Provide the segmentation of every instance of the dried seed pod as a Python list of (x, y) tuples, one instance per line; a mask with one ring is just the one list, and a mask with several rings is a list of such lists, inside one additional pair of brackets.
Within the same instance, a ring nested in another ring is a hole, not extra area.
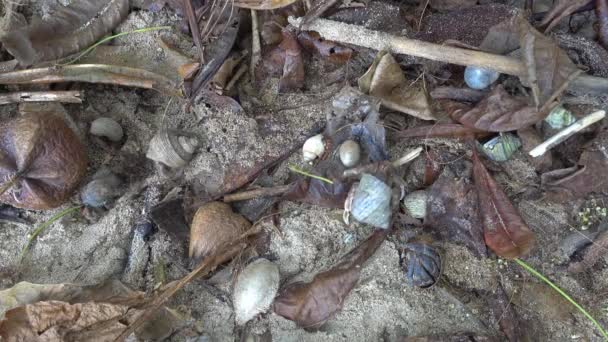
[(426, 216), (426, 211), (428, 195), (426, 191), (422, 190), (418, 190), (408, 194), (404, 197), (403, 202), (406, 211), (411, 217), (420, 219), (424, 219)]
[(377, 178), (369, 174), (364, 174), (361, 179), (354, 196), (351, 207), (351, 214), (358, 222), (366, 223), (378, 228), (388, 229), (390, 225), (391, 213), (390, 203), (392, 192), (390, 187)]
[(243, 325), (259, 314), (268, 310), (274, 299), (278, 291), (280, 279), (278, 266), (268, 260), (261, 258), (251, 263), (238, 275), (234, 289), (233, 297), (236, 325)]
[(408, 243), (405, 245), (406, 249), (405, 261), (407, 261), (401, 265), (407, 264), (406, 276), (409, 282), (414, 286), (425, 288), (429, 287), (436, 283), (440, 276), (441, 270), (441, 258), (438, 252), (431, 246), (425, 243), (415, 242), (413, 243)]
[(302, 148), (303, 156), (303, 160), (306, 162), (311, 162), (322, 155), (325, 150), (325, 145), (323, 139), (323, 134), (318, 134), (306, 140)]
[(500, 74), (494, 70), (486, 69), (473, 66), (467, 66), (465, 69), (464, 79), (466, 84), (471, 88), (481, 90), (487, 88), (499, 78)]
[(90, 133), (94, 135), (105, 137), (112, 141), (117, 142), (121, 140), (123, 136), (123, 130), (119, 123), (112, 119), (107, 117), (101, 117), (91, 122)]
[(216, 252), (218, 248), (225, 244), (235, 240), (252, 225), (242, 216), (233, 212), (231, 208), (228, 204), (221, 202), (210, 202), (200, 206), (195, 215), (191, 227), (190, 234), (189, 257), (197, 261)]
[(0, 195), (0, 201), (10, 204), (16, 207), (28, 209), (49, 209), (59, 206), (68, 199), (86, 172), (87, 160), (84, 147), (75, 133), (62, 118), (51, 113), (30, 113), (0, 124), (0, 180), (7, 190)]
[(339, 147), (339, 156), (342, 163), (345, 167), (349, 168), (354, 166), (358, 164), (360, 160), (361, 154), (361, 149), (358, 143), (352, 140), (347, 140)]
[(192, 136), (162, 127), (159, 131), (152, 139), (147, 152), (146, 157), (150, 159), (161, 163), (172, 168), (177, 168), (185, 166), (192, 158), (194, 152), (198, 146), (198, 139)]
[(84, 204), (90, 207), (100, 208), (109, 204), (122, 193), (122, 181), (113, 173), (106, 169), (102, 169), (94, 176), (92, 181), (87, 184), (81, 191), (81, 199)]

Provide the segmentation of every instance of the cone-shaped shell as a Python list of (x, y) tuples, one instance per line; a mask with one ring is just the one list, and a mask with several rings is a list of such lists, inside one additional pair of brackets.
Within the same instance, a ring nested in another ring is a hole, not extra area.
[(278, 291), (280, 278), (278, 266), (270, 261), (263, 259), (258, 259), (251, 263), (239, 274), (234, 288), (233, 301), (237, 325), (243, 325), (260, 313), (267, 311), (272, 303)]
[(356, 190), (353, 200), (351, 212), (352, 216), (359, 222), (366, 223), (378, 228), (388, 229), (390, 225), (391, 213), (390, 205), (391, 195), (391, 188), (379, 179), (369, 174), (364, 174), (361, 179), (359, 185)]
[(183, 135), (176, 131), (163, 128), (151, 139), (146, 156), (147, 158), (161, 163), (173, 168), (177, 168), (185, 166), (192, 158), (193, 153), (198, 146), (198, 140), (194, 137)]
[(231, 208), (228, 204), (221, 202), (209, 202), (199, 208), (194, 216), (190, 232), (189, 256), (196, 261), (215, 253), (220, 246), (235, 240), (252, 225), (242, 216), (233, 212)]

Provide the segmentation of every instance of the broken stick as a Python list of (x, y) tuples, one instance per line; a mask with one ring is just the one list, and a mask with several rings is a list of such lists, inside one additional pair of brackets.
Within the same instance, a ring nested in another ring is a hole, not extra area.
[(23, 91), (19, 92), (0, 94), (0, 105), (14, 103), (37, 102), (52, 102), (75, 103), (82, 103), (82, 100), (80, 91), (42, 91), (36, 92)]
[[(300, 29), (317, 31), (324, 39), (346, 44), (355, 45), (380, 51), (386, 49), (395, 54), (404, 54), (442, 62), (466, 66), (476, 66), (482, 68), (491, 69), (506, 74), (518, 76), (526, 76), (526, 68), (523, 62), (516, 58), (478, 51), (431, 43), (423, 41), (397, 36), (384, 32), (367, 29), (360, 26), (324, 19), (317, 19), (303, 25)], [(595, 94), (608, 92), (608, 79), (584, 74), (575, 79), (569, 84), (568, 89), (579, 93), (590, 93)], [(289, 24), (299, 28), (303, 19), (299, 18), (288, 17)]]

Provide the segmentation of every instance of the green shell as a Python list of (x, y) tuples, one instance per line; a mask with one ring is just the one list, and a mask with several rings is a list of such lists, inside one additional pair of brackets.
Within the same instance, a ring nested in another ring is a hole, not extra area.
[(498, 162), (507, 161), (512, 156), (515, 151), (521, 147), (521, 143), (520, 139), (516, 136), (510, 133), (502, 133), (482, 145), (482, 150), (490, 159)]
[(556, 129), (561, 129), (570, 125), (577, 121), (572, 113), (568, 110), (561, 106), (556, 106), (558, 107), (554, 108), (544, 120), (551, 128)]

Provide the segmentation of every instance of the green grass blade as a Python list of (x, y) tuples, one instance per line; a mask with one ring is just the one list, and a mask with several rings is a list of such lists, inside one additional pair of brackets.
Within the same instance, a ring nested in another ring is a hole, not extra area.
[(22, 250), (19, 259), (22, 261), (29, 248), (33, 243), (37, 236), (41, 234), (43, 231), (45, 229), (61, 218), (81, 208), (81, 206), (76, 206), (64, 210), (55, 215), (37, 227), (32, 233), (29, 238), (27, 243)]
[(292, 171), (299, 174), (325, 182), (331, 184), (335, 183), (330, 179), (320, 176), (312, 174), (306, 171), (301, 169), (294, 165), (290, 165), (289, 168)]
[(522, 260), (517, 258), (513, 260), (523, 268), (530, 273), (547, 284), (575, 307), (594, 324), (606, 340), (608, 341), (608, 332), (601, 326), (597, 320), (572, 298), (560, 288), (555, 284), (543, 275), (537, 271), (531, 266)]
[(73, 63), (77, 61), (92, 51), (98, 46), (113, 39), (126, 35), (136, 33), (143, 33), (153, 31), (164, 30), (173, 28), (170, 26), (160, 26), (156, 27), (152, 27), (133, 30), (131, 31), (123, 32), (110, 36), (106, 37), (102, 39), (85, 50), (75, 58), (65, 63), (57, 64), (60, 66), (65, 66)]

